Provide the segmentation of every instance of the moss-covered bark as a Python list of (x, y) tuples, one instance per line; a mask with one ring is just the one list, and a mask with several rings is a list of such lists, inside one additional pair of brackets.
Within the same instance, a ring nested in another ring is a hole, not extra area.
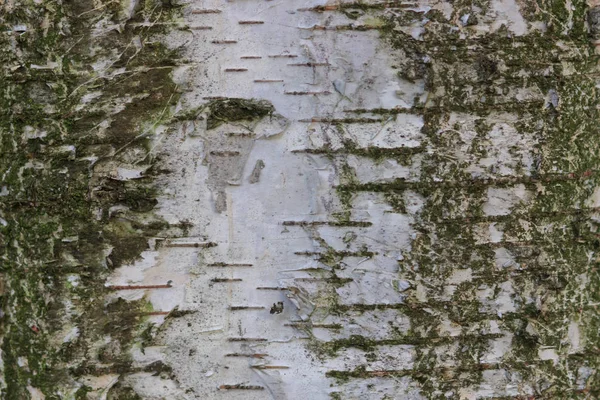
[[(344, 257), (371, 258), (377, 254), (366, 247), (353, 251), (337, 251), (308, 224), (302, 225), (324, 251), (295, 254), (313, 256), (329, 269), (315, 271), (325, 287), (313, 304), (336, 317), (394, 308), (410, 321), (410, 329), (379, 340), (361, 335), (312, 343), (319, 357), (337, 357), (345, 348), (364, 351), (369, 362), (377, 359), (380, 346), (410, 345), (416, 354), (412, 368), (376, 372), (364, 366), (326, 374), (340, 382), (377, 377), (411, 377), (426, 398), (466, 398), (487, 379), (487, 372), (503, 371), (507, 382), (519, 384), (519, 393), (551, 399), (599, 398), (598, 367), (600, 280), (598, 273), (598, 204), (594, 203), (600, 175), (597, 58), (590, 41), (596, 36), (598, 9), (589, 9), (584, 1), (542, 0), (519, 2), (519, 13), (538, 27), (521, 36), (504, 27), (483, 35), (474, 28), (490, 7), (491, 1), (454, 1), (450, 19), (437, 10), (419, 11), (403, 8), (395, 2), (316, 7), (315, 12), (339, 11), (352, 20), (396, 6), (400, 11), (385, 15), (384, 23), (372, 24), (397, 53), (399, 78), (411, 82), (424, 81), (426, 94), (407, 109), (356, 110), (356, 117), (328, 121), (343, 133), (345, 123), (379, 123), (398, 113), (416, 113), (424, 118), (424, 140), (420, 147), (400, 148), (359, 147), (351, 142), (334, 152), (321, 147), (305, 153), (326, 154), (340, 163), (338, 194), (345, 209), (329, 227), (369, 227), (372, 223), (351, 220), (353, 202), (359, 192), (381, 192), (396, 213), (406, 213), (406, 192), (414, 193), (424, 201), (412, 227), (416, 233), (399, 264), (398, 282), (403, 280), (402, 302), (389, 304), (340, 304), (338, 289), (354, 280), (339, 275)], [(177, 27), (178, 10), (165, 1), (38, 1), (4, 2), (0, 7), (0, 268), (2, 275), (2, 399), (28, 399), (38, 390), (49, 399), (84, 398), (94, 389), (84, 384), (82, 377), (136, 372), (127, 351), (134, 345), (143, 346), (152, 335), (144, 316), (152, 309), (146, 300), (107, 302), (111, 290), (104, 285), (110, 270), (135, 261), (148, 245), (148, 238), (166, 230), (169, 225), (152, 214), (159, 192), (152, 180), (159, 172), (153, 152), (153, 139), (169, 133), (166, 125), (179, 94), (170, 74), (179, 57), (155, 39), (168, 26)], [(419, 179), (362, 184), (345, 160), (349, 155), (408, 164), (420, 159)], [(233, 98), (211, 102), (179, 119), (196, 118), (199, 111), (208, 112), (208, 129), (229, 121), (246, 121), (273, 114), (271, 103)], [(506, 213), (488, 210), (495, 192), (509, 196), (525, 193)], [(114, 386), (107, 398), (140, 398), (132, 389), (121, 383)], [(509, 341), (508, 350), (491, 362), (490, 349), (501, 340)], [(418, 40), (400, 28), (421, 22), (428, 19)], [(143, 171), (138, 179), (123, 179), (118, 168)], [(144, 369), (171, 375), (170, 367), (157, 362)], [(576, 328), (581, 339), (576, 347), (569, 335)], [(444, 324), (453, 328), (454, 336), (441, 331)], [(469, 278), (454, 278), (457, 270)], [(339, 331), (341, 323), (326, 326)]]
[[(129, 369), (127, 350), (142, 330), (146, 301), (106, 303), (105, 298), (109, 291), (104, 285), (107, 274), (121, 264), (134, 261), (147, 246), (147, 237), (167, 226), (151, 214), (156, 193), (153, 183), (153, 156), (150, 151), (156, 127), (167, 120), (179, 94), (169, 75), (177, 57), (156, 40), (161, 22), (174, 21), (178, 10), (159, 1), (126, 2), (80, 0), (4, 2), (0, 7), (1, 114), (0, 120), (0, 263), (2, 274), (2, 323), (3, 399), (26, 399), (38, 389), (49, 399), (85, 398), (90, 389), (80, 382), (78, 377), (114, 371), (125, 372)], [(115, 175), (116, 166), (136, 166), (145, 171), (140, 179), (125, 181)], [(112, 345), (101, 346), (108, 340)]]
[[(520, 11), (528, 21), (539, 21), (545, 28), (517, 37), (504, 27), (494, 33), (480, 34), (465, 24), (458, 30), (453, 22), (467, 14), (471, 20), (484, 13), (491, 2), (455, 2), (452, 17), (449, 21), (435, 10), (425, 13), (405, 12), (389, 18), (383, 35), (402, 56), (399, 75), (407, 80), (424, 79), (429, 96), (419, 100), (415, 109), (398, 112), (417, 112), (425, 118), (426, 152), (421, 160), (423, 171), (419, 182), (400, 180), (385, 184), (358, 184), (350, 176), (338, 191), (350, 208), (357, 192), (382, 192), (399, 213), (404, 211), (402, 194), (408, 191), (417, 193), (426, 201), (415, 225), (418, 235), (400, 263), (400, 278), (411, 283), (405, 302), (397, 306), (412, 319), (409, 333), (380, 343), (359, 336), (327, 343), (323, 349), (331, 353), (347, 346), (366, 350), (394, 342), (418, 345), (414, 371), (398, 371), (397, 376), (409, 375), (418, 381), (427, 398), (469, 398), (465, 389), (479, 385), (486, 370), (501, 369), (510, 381), (516, 381), (537, 398), (597, 398), (600, 394), (598, 344), (598, 242), (597, 207), (589, 202), (599, 184), (598, 77), (597, 59), (587, 16), (598, 12), (583, 1), (566, 2), (560, 0), (521, 2)], [(520, 184), (533, 196), (505, 214), (491, 215), (483, 210), (491, 190), (513, 191)], [(485, 364), (484, 357), (501, 331), (512, 339), (510, 349), (497, 364)], [(439, 338), (439, 322), (447, 320), (461, 331), (458, 347), (447, 347), (445, 359), (438, 354), (446, 338)], [(424, 18), (430, 19), (419, 41), (396, 28)], [(513, 130), (500, 133), (512, 141), (505, 150), (499, 149), (490, 132), (502, 125)], [(337, 379), (368, 378), (369, 372), (361, 369), (348, 372), (339, 371), (329, 374)], [(447, 289), (453, 272), (468, 269), (473, 278)], [(575, 350), (568, 339), (574, 324), (582, 329), (583, 345)], [(506, 288), (513, 309), (504, 313), (496, 310)], [(483, 240), (489, 229), (501, 232), (501, 240)], [(344, 7), (376, 11), (385, 7), (353, 4)], [(510, 255), (510, 262), (498, 266), (500, 250)], [(511, 165), (505, 165), (499, 155), (504, 150)], [(557, 354), (554, 360), (542, 355), (549, 349)], [(383, 114), (384, 120), (391, 110), (362, 110)], [(440, 367), (452, 358), (455, 367)], [(527, 151), (534, 155), (529, 161), (522, 156)], [(490, 334), (490, 322), (499, 328)], [(337, 307), (339, 312), (349, 312), (348, 307)], [(485, 163), (489, 158), (497, 161), (490, 165)]]

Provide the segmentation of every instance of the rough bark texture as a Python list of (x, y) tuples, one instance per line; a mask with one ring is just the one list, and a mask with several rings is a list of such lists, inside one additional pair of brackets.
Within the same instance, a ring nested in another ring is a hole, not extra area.
[(600, 139), (596, 41), (600, 39), (600, 3), (572, 0), (377, 1), (267, 0), (76, 0), (0, 0), (0, 255), (2, 308), (1, 343), (1, 399), (598, 399), (600, 277), (597, 271), (600, 211)]

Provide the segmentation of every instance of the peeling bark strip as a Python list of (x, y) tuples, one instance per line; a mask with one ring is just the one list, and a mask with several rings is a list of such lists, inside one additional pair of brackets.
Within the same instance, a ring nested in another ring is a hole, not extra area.
[(250, 385), (237, 384), (233, 385), (223, 385), (219, 386), (219, 389), (224, 390), (264, 390), (265, 388), (261, 386), (255, 385)]
[(298, 63), (286, 64), (289, 66), (309, 67), (315, 67), (320, 66), (318, 67), (330, 66), (330, 64), (328, 63), (320, 63), (309, 62), (305, 63)]
[(215, 263), (207, 264), (208, 267), (250, 267), (254, 266), (252, 264), (236, 263), (232, 263), (218, 262), (220, 263)]
[(332, 93), (328, 91), (288, 91), (290, 92), (285, 92), (286, 95), (329, 95)]
[(211, 279), (211, 282), (216, 283), (226, 283), (235, 282), (239, 282), (243, 281), (242, 279), (238, 278), (215, 278)]
[(252, 171), (248, 180), (251, 184), (257, 183), (259, 182), (261, 173), (265, 166), (264, 162), (261, 160), (257, 160), (257, 161)]
[(130, 285), (112, 286), (108, 286), (106, 287), (110, 290), (131, 290), (150, 289), (164, 289), (173, 287), (169, 284), (164, 284), (166, 285)]
[(268, 354), (256, 353), (249, 354), (239, 353), (229, 353), (231, 354), (226, 354), (225, 357), (240, 357), (257, 358), (262, 359), (268, 356)]
[(269, 365), (253, 365), (255, 366), (251, 366), (251, 368), (256, 369), (266, 370), (271, 369), (288, 369), (291, 367), (287, 366), (283, 366)]
[(318, 324), (302, 322), (291, 322), (293, 323), (288, 323), (283, 325), (288, 326), (304, 328), (308, 326), (313, 328), (334, 329), (341, 329), (344, 327), (340, 324)]
[(285, 226), (336, 226), (359, 227), (368, 227), (372, 226), (372, 222), (366, 221), (283, 221), (282, 225)]
[(200, 241), (192, 239), (193, 240), (181, 239), (170, 239), (172, 240), (167, 240), (164, 246), (167, 247), (180, 247), (203, 248), (208, 248), (215, 247), (218, 245), (213, 242), (208, 242), (200, 240)]
[(284, 80), (274, 79), (260, 79), (258, 80), (254, 80), (255, 83), (271, 83), (280, 82), (284, 82)]
[[(0, 393), (2, 399), (302, 399), (327, 400), (356, 399), (600, 399), (600, 278), (597, 272), (600, 243), (600, 104), (597, 48), (600, 43), (600, 3), (595, 0), (398, 0), (322, 1), (38, 0), (1, 2), (0, 11), (0, 295), (2, 299)], [(122, 285), (129, 281), (169, 283)]]
[(218, 14), (222, 12), (221, 10), (215, 9), (198, 9), (190, 11), (193, 14)]

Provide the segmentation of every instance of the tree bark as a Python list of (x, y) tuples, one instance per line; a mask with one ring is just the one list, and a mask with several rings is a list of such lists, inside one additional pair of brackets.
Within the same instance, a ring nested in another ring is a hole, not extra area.
[(600, 4), (593, 0), (318, 1), (6, 0), (0, 4), (1, 113), (0, 124), (0, 254), (2, 310), (1, 339), (1, 398), (6, 399), (589, 399), (598, 398), (599, 278), (597, 271), (600, 158), (597, 46), (600, 35)]

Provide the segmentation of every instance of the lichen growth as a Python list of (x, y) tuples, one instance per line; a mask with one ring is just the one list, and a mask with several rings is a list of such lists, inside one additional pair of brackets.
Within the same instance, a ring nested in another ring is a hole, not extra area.
[[(0, 4), (0, 57), (2, 61), (0, 135), (0, 187), (4, 188), (0, 203), (0, 215), (5, 224), (0, 225), (0, 262), (5, 290), (2, 294), (2, 399), (29, 399), (28, 386), (39, 389), (48, 399), (85, 398), (92, 389), (80, 380), (81, 375), (104, 373), (113, 369), (125, 373), (129, 370), (128, 350), (142, 328), (148, 306), (147, 301), (104, 303), (108, 292), (104, 284), (111, 267), (134, 261), (147, 246), (147, 237), (164, 229), (165, 224), (151, 215), (157, 193), (150, 175), (139, 181), (117, 181), (111, 171), (113, 165), (135, 163), (151, 167), (155, 161), (149, 145), (156, 126), (170, 118), (170, 107), (178, 97), (177, 89), (170, 78), (170, 71), (176, 63), (176, 55), (156, 40), (160, 24), (142, 26), (139, 22), (158, 22), (176, 18), (177, 10), (158, 1), (141, 1), (130, 16), (120, 2), (79, 1), (66, 3), (49, 1)], [(108, 337), (113, 345), (96, 354), (92, 351), (93, 344)], [(78, 333), (74, 338), (63, 339), (69, 327)], [(68, 277), (76, 277), (77, 285), (72, 284)], [(109, 211), (114, 206), (120, 206), (119, 212)], [(143, 214), (146, 223), (137, 222)]]
[(273, 113), (274, 109), (273, 105), (269, 102), (264, 100), (258, 100), (235, 98), (227, 98), (214, 100), (203, 106), (202, 109), (208, 111), (207, 120), (207, 129), (213, 129), (226, 122), (251, 121), (260, 119)]
[[(588, 203), (598, 187), (599, 167), (597, 57), (589, 39), (595, 29), (596, 10), (589, 11), (592, 32), (586, 24), (587, 4), (583, 1), (519, 1), (519, 11), (527, 21), (545, 25), (543, 31), (528, 24), (529, 33), (518, 37), (506, 26), (482, 35), (474, 26), (494, 20), (488, 13), (491, 1), (455, 1), (450, 19), (437, 10), (418, 12), (394, 9), (381, 31), (382, 38), (395, 50), (399, 77), (409, 82), (422, 82), (427, 93), (407, 109), (354, 110), (358, 119), (404, 112), (421, 115), (424, 121), (422, 146), (413, 150), (420, 159), (419, 179), (399, 179), (382, 183), (361, 183), (344, 159), (346, 153), (378, 159), (399, 159), (391, 152), (360, 149), (350, 144), (335, 152), (321, 151), (342, 165), (336, 190), (344, 211), (338, 217), (349, 221), (355, 198), (363, 191), (382, 195), (396, 213), (408, 213), (403, 193), (414, 192), (424, 199), (423, 207), (414, 217), (414, 237), (399, 263), (399, 278), (411, 283), (400, 304), (339, 304), (335, 295), (323, 290), (336, 315), (349, 318), (357, 312), (396, 309), (411, 320), (408, 332), (377, 340), (358, 335), (325, 341), (313, 340), (310, 347), (321, 357), (339, 357), (342, 350), (350, 347), (377, 356), (379, 345), (409, 344), (415, 347), (414, 368), (400, 371), (373, 371), (365, 366), (327, 373), (342, 386), (350, 380), (385, 376), (398, 377), (407, 375), (419, 383), (419, 391), (426, 399), (467, 398), (464, 390), (476, 391), (486, 386), (486, 371), (501, 371), (518, 385), (519, 396), (542, 398), (594, 398), (600, 396), (598, 344), (599, 337), (597, 256), (599, 246), (596, 208)], [(490, 189), (512, 191), (523, 188), (530, 197), (513, 205), (509, 212), (494, 214), (487, 211)], [(362, 18), (364, 14), (378, 15), (384, 6), (359, 3), (338, 6), (349, 18)], [(401, 29), (418, 23), (425, 17), (428, 21), (417, 40)], [(507, 351), (495, 359), (490, 352), (496, 340), (509, 340)], [(574, 325), (582, 332), (579, 348), (570, 342), (569, 331)], [(469, 270), (469, 280), (449, 284), (455, 272)], [(458, 331), (452, 336), (439, 335), (443, 320)], [(493, 134), (519, 142), (501, 149)], [(320, 258), (327, 266), (343, 260)], [(500, 239), (490, 239), (489, 232), (499, 232)]]

